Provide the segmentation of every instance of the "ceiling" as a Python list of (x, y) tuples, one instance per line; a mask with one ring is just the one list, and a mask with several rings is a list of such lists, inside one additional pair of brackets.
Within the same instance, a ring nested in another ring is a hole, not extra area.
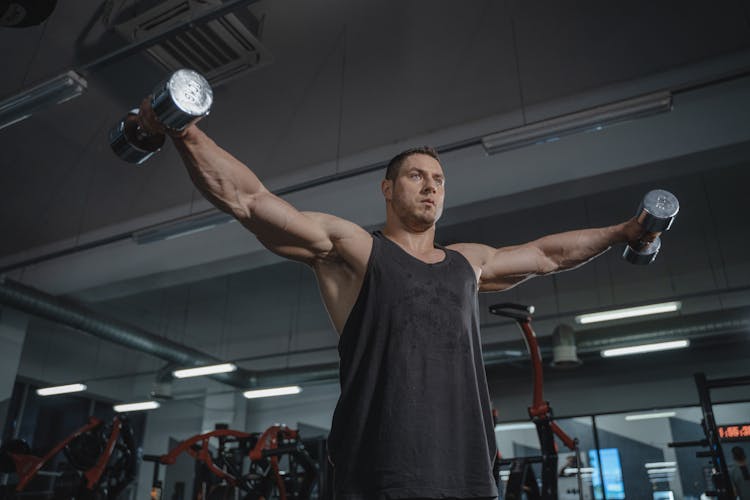
[[(745, 209), (750, 144), (750, 1), (701, 2), (545, 2), (319, 1), (247, 2), (253, 13), (264, 20), (261, 40), (273, 61), (217, 87), (213, 111), (199, 126), (299, 208), (330, 212), (372, 229), (385, 219), (378, 187), (385, 160), (404, 148), (425, 143), (440, 147), (447, 176), (447, 210), (437, 232), (441, 242), (476, 241), (494, 245), (514, 244), (562, 230), (617, 223), (631, 216), (643, 194), (656, 186), (674, 191), (683, 209), (656, 263), (644, 269), (625, 265), (614, 250), (581, 270), (531, 281), (506, 294), (482, 296), (481, 305), (510, 300), (535, 303), (539, 312), (538, 330), (542, 337), (580, 311), (680, 297), (685, 307), (676, 317), (691, 321), (692, 314), (750, 307), (750, 261), (745, 250), (750, 229)], [(61, 2), (41, 27), (0, 28), (6, 77), (0, 81), (0, 95), (8, 96), (70, 69), (79, 69), (89, 84), (83, 96), (44, 110), (0, 132), (0, 215), (0, 273), (54, 295), (64, 295), (153, 333), (256, 370), (283, 369), (288, 366), (335, 363), (335, 335), (320, 304), (312, 275), (300, 264), (280, 262), (237, 224), (227, 223), (190, 235), (141, 245), (131, 236), (144, 228), (163, 227), (211, 213), (211, 206), (194, 190), (171, 144), (141, 167), (126, 164), (110, 153), (107, 131), (166, 74), (143, 51), (86, 68), (89, 63), (128, 45), (102, 19), (103, 11), (93, 4)], [(37, 319), (30, 324), (20, 372), (53, 382), (156, 371), (164, 362)], [(486, 135), (663, 89), (673, 93), (673, 111), (546, 143), (487, 156), (479, 141)], [(486, 346), (518, 341), (514, 327), (482, 312)], [(157, 2), (111, 2), (123, 22)], [(69, 362), (48, 363), (50, 353), (69, 353)], [(715, 341), (739, 333), (721, 331)]]

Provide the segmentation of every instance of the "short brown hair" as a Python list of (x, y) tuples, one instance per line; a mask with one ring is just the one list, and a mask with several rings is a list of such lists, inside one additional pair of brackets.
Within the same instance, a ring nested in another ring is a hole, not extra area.
[(440, 162), (437, 151), (433, 148), (429, 146), (419, 146), (421, 147), (412, 148), (404, 151), (393, 157), (389, 162), (387, 166), (385, 178), (389, 180), (395, 180), (398, 175), (399, 170), (407, 158), (413, 155), (420, 154), (429, 156)]

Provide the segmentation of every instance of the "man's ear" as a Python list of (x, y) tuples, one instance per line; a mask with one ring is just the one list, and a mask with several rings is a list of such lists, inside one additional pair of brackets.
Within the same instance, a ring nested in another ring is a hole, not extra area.
[(392, 199), (393, 181), (388, 179), (383, 179), (381, 183), (381, 190), (385, 199), (388, 200)]

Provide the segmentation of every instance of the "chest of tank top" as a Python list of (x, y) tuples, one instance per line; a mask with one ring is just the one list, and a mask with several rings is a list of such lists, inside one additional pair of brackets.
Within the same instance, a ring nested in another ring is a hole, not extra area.
[(387, 322), (387, 330), (391, 332), (391, 347), (415, 349), (462, 351), (469, 348), (472, 325), (476, 311), (476, 299), (477, 287), (474, 271), (462, 255), (444, 248), (445, 259), (435, 264), (427, 264), (407, 253), (397, 245), (381, 235), (378, 253), (371, 269), (374, 286), (373, 291), (377, 298), (379, 321)]

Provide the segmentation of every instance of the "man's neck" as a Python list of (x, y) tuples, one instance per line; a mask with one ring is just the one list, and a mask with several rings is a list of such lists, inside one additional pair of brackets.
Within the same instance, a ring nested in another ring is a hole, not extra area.
[(401, 225), (387, 222), (381, 232), (387, 237), (401, 246), (410, 253), (415, 254), (423, 254), (431, 252), (434, 248), (435, 230), (434, 225), (424, 231), (420, 231), (412, 230)]

